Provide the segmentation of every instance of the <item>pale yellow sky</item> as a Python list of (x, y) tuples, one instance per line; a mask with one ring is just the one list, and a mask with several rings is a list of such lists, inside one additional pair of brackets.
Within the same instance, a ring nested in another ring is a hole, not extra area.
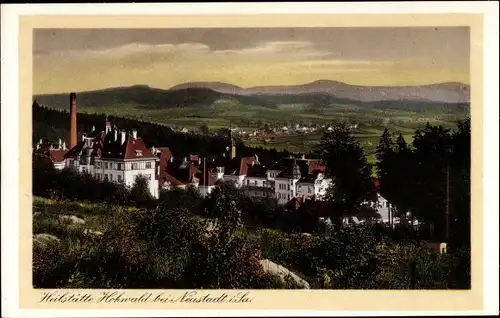
[(34, 43), (33, 84), (34, 94), (77, 92), (113, 87), (142, 84), (166, 89), (181, 83), (199, 81), (218, 81), (245, 87), (269, 85), (302, 84), (322, 79), (335, 80), (351, 84), (376, 86), (395, 85), (416, 85), (450, 81), (469, 83), (469, 29), (465, 27), (449, 27), (445, 28), (288, 28), (266, 29), (124, 29), (42, 29), (34, 31)]

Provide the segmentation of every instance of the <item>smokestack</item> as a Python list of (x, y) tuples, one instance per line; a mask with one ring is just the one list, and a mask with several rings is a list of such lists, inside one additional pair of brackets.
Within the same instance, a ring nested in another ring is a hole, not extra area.
[(92, 126), (92, 127), (91, 131), (94, 132), (95, 130), (95, 126)]
[(66, 142), (64, 141), (62, 145), (62, 149), (64, 150), (68, 149), (66, 147)]
[(117, 141), (118, 139), (118, 130), (115, 129), (114, 132), (114, 141)]
[(132, 131), (132, 137), (135, 139), (137, 139), (137, 131), (138, 130), (134, 129)]
[(76, 93), (71, 93), (70, 96), (70, 135), (69, 144), (70, 148), (73, 148), (77, 143), (77, 118), (76, 97)]
[(121, 133), (121, 144), (124, 144), (126, 139), (126, 131), (122, 130)]

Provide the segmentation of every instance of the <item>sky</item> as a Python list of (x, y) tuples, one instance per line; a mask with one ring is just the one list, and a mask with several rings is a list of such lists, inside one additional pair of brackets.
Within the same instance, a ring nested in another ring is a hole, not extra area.
[(343, 28), (229, 28), (211, 29), (203, 28), (179, 29), (34, 29), (33, 48), (33, 94), (79, 92), (120, 86), (143, 85), (165, 89), (186, 82), (223, 82), (244, 87), (271, 85), (292, 85), (303, 84), (317, 80), (335, 80), (355, 85), (378, 86), (418, 85), (445, 82), (456, 82), (469, 83), (470, 40), (469, 27)]

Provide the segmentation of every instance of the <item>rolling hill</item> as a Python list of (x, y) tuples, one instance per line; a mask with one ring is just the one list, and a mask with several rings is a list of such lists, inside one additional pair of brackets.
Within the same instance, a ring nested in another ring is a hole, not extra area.
[(422, 101), (452, 103), (468, 103), (470, 100), (470, 86), (465, 84), (453, 82), (416, 86), (392, 86), (388, 87), (378, 86), (363, 86), (351, 85), (337, 81), (325, 80), (319, 80), (313, 82), (301, 85), (264, 86), (254, 87), (244, 89), (237, 86), (221, 83), (204, 82), (186, 83), (173, 87), (176, 88), (187, 88), (191, 87), (204, 88), (209, 88), (216, 91), (244, 95), (256, 95), (274, 94), (291, 95), (317, 93), (321, 93), (331, 95), (339, 98), (366, 102), (383, 101)]
[[(104, 110), (110, 107), (117, 107), (124, 104), (132, 104), (137, 107), (149, 109), (178, 108), (197, 108), (212, 105), (215, 101), (223, 99), (237, 101), (243, 104), (254, 105), (273, 108), (275, 105), (264, 99), (258, 96), (239, 95), (222, 93), (208, 88), (198, 87), (190, 87), (186, 88), (165, 90), (153, 88), (146, 85), (136, 85), (136, 86), (112, 88), (77, 93), (78, 108), (101, 108)], [(33, 98), (41, 104), (51, 108), (62, 109), (67, 109), (68, 105), (68, 93), (63, 94), (58, 94), (36, 95)]]
[[(300, 104), (310, 108), (325, 107), (333, 107), (344, 105), (364, 109), (393, 109), (415, 111), (423, 111), (434, 110), (447, 113), (467, 113), (469, 108), (468, 95), (468, 86), (457, 83), (448, 83), (414, 87), (392, 87), (386, 88), (353, 86), (337, 82), (327, 81), (318, 81), (306, 85), (266, 87), (245, 89), (229, 84), (213, 82), (204, 83), (200, 82), (182, 84), (167, 90), (152, 88), (146, 85), (112, 88), (78, 93), (78, 102), (79, 108), (97, 108), (105, 110), (111, 107), (115, 108), (125, 104), (149, 110), (173, 108), (194, 109), (202, 107), (208, 107), (221, 100), (232, 102), (236, 104), (277, 109), (281, 105)], [(33, 96), (41, 104), (52, 108), (63, 109), (68, 108), (68, 94), (50, 94)]]

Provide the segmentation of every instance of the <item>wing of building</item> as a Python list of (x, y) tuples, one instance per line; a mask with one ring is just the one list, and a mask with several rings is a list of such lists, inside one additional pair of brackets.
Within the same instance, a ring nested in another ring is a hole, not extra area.
[(137, 134), (136, 129), (129, 132), (124, 130), (120, 131), (116, 128), (112, 129), (110, 122), (106, 122), (105, 130), (101, 131), (94, 131), (87, 135), (82, 135), (82, 139), (64, 155), (65, 162), (65, 166), (77, 169), (79, 172), (92, 174), (98, 179), (119, 182), (131, 187), (134, 183), (137, 176), (142, 175), (148, 179), (150, 191), (153, 197), (158, 198), (159, 194), (158, 181), (160, 171), (157, 163), (160, 159), (156, 157)]

